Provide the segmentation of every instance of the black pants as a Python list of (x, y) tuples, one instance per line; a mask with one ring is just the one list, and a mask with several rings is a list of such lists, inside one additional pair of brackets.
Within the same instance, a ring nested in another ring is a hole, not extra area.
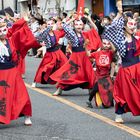
[(92, 90), (89, 95), (89, 101), (92, 101), (93, 98), (99, 90), (98, 87), (98, 83), (96, 82)]
[(62, 45), (61, 47), (61, 51), (65, 54), (66, 54), (66, 46)]
[(116, 111), (114, 112), (119, 115), (120, 115), (124, 113), (125, 113), (125, 109), (124, 111), (125, 106), (121, 107), (119, 103), (118, 106), (118, 107)]

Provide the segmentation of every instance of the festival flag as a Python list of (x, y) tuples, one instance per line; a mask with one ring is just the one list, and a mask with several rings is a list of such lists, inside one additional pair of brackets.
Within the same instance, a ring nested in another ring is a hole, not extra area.
[(85, 0), (79, 0), (78, 4), (77, 13), (81, 18), (84, 14), (84, 6)]

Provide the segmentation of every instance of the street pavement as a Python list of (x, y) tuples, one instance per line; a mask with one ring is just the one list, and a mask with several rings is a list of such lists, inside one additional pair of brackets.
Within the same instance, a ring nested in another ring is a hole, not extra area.
[(77, 88), (69, 91), (64, 91), (61, 96), (57, 97), (52, 96), (52, 93), (56, 91), (55, 86), (49, 85), (44, 85), (38, 84), (36, 88), (31, 88), (31, 84), (34, 78), (37, 69), (42, 58), (27, 57), (26, 58), (26, 76), (25, 81), (29, 94), (31, 98), (33, 110), (33, 114), (32, 119), (33, 125), (29, 127), (23, 125), (24, 123), (24, 118), (20, 118), (14, 121), (9, 125), (4, 125), (0, 124), (0, 140), (140, 140), (140, 117), (134, 117), (129, 113), (123, 115), (123, 120), (124, 118), (125, 123), (121, 125), (115, 123), (114, 120), (115, 116), (114, 112), (114, 108), (107, 109), (97, 108), (93, 101), (94, 107), (92, 110), (86, 107), (86, 102), (88, 98), (88, 91)]

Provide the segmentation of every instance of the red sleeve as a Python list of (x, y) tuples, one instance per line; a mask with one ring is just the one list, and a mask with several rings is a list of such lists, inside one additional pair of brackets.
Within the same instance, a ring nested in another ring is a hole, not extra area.
[(65, 33), (63, 29), (61, 30), (55, 30), (54, 33), (56, 37), (57, 42), (58, 44), (59, 39), (65, 36)]
[(88, 46), (87, 47), (88, 50), (94, 50), (95, 51), (96, 50), (102, 45), (100, 37), (95, 29), (92, 29), (86, 32), (83, 32), (83, 34), (84, 38), (89, 40), (90, 42)]
[(24, 58), (27, 53), (29, 49), (33, 48), (38, 47), (40, 46), (37, 41), (33, 35), (26, 22), (24, 19), (21, 19), (16, 22), (14, 24), (11, 29), (9, 29), (7, 36), (7, 38), (11, 39), (14, 44), (15, 49), (19, 51), (22, 57)]
[(95, 58), (96, 56), (96, 52), (91, 53), (91, 57), (90, 55), (89, 58)]

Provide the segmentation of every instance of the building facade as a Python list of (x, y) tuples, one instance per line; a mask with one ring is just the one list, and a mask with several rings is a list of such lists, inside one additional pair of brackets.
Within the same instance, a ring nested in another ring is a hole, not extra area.
[[(92, 1), (93, 9), (95, 6), (97, 10), (92, 10), (94, 11), (93, 12), (95, 11), (96, 14), (100, 14), (98, 13), (100, 12), (104, 13), (105, 16), (109, 15), (109, 13), (114, 12), (116, 13), (117, 11), (116, 4), (116, 0), (94, 0)], [(124, 10), (131, 10), (135, 12), (136, 11), (140, 13), (140, 0), (123, 0), (123, 6)], [(98, 10), (99, 8), (100, 10), (100, 11)]]
[(74, 0), (39, 0), (39, 2), (40, 10), (43, 16), (47, 18), (47, 17), (60, 15), (62, 12), (67, 11), (65, 12), (72, 11), (75, 9), (76, 9), (76, 1)]
[(17, 0), (0, 0), (0, 8), (1, 10), (5, 8), (10, 7), (13, 9), (11, 10), (15, 10), (17, 7)]
[[(61, 14), (62, 12), (66, 12), (71, 13), (69, 12), (74, 11), (77, 9), (78, 3), (79, 0), (0, 0), (0, 9), (3, 9), (10, 6), (13, 10), (13, 11), (22, 12), (27, 12), (31, 9), (32, 5), (30, 4), (35, 1), (40, 8), (40, 12), (44, 17), (57, 16)], [(90, 13), (94, 13), (98, 15), (98, 14), (102, 13), (106, 16), (110, 14), (109, 13), (113, 12), (117, 12), (116, 4), (116, 0), (85, 0), (85, 7), (87, 7), (89, 9)], [(140, 11), (140, 0), (123, 0), (123, 5), (124, 9), (137, 10), (139, 13)]]
[(132, 10), (134, 12), (139, 12), (140, 14), (140, 0), (123, 0), (123, 5), (124, 9), (128, 10)]

